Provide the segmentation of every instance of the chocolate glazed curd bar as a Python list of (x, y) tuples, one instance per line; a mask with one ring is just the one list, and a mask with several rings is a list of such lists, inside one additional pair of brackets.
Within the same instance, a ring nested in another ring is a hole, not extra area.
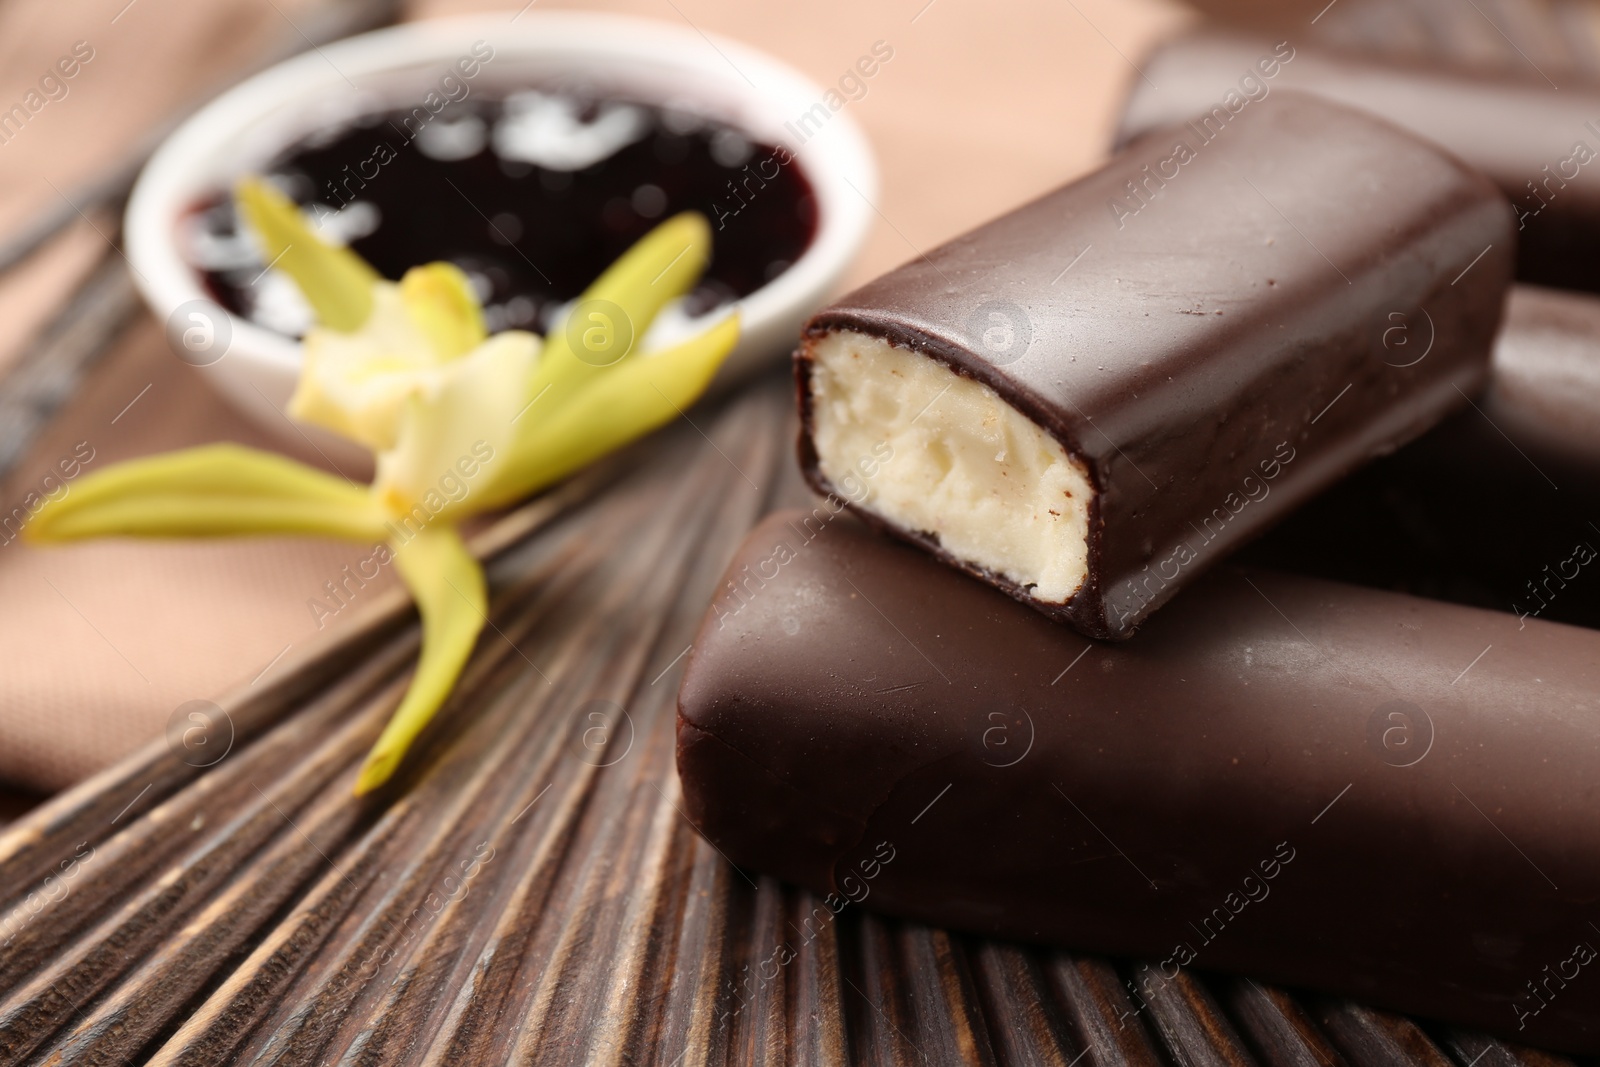
[(1461, 411), (1393, 455), (1379, 459), (1300, 508), (1236, 557), (1260, 566), (1486, 607), (1521, 615), (1600, 628), (1600, 452), (1600, 296), (1516, 284), (1507, 300), (1504, 324), (1495, 342), (1488, 388)]
[[(1096, 171), (883, 276), (813, 317), (796, 355), (802, 469), (814, 489), (848, 499), (861, 516), (1093, 637), (1122, 638), (1213, 561), (1364, 461), (1416, 437), (1481, 386), (1514, 255), (1513, 214), (1496, 188), (1445, 154), (1384, 122), (1310, 97), (1280, 91), (1247, 106), (1208, 141), (1186, 124), (1151, 133)], [(1385, 346), (1396, 325), (1426, 319), (1433, 340), (1425, 358)]]
[(1600, 1053), (1600, 984), (1594, 902), (1600, 895), (1600, 632), (1269, 571), (1219, 567), (1156, 616), (1133, 641), (1097, 645), (917, 552), (824, 511), (772, 515), (747, 537), (694, 644), (679, 697), (678, 756), (687, 815), (731, 861), (869, 908), (951, 928), (1139, 958), (1129, 1004), (1138, 1013), (1187, 965), (1311, 987), (1565, 1051)]
[(1162, 44), (1139, 62), (1146, 77), (1133, 79), (1117, 136), (1119, 145), (1156, 128), (1204, 114), (1215, 124), (1230, 119), (1224, 100), (1292, 88), (1376, 114), (1446, 149), (1499, 185), (1514, 206), (1519, 234), (1517, 277), (1544, 285), (1600, 291), (1600, 259), (1594, 252), (1600, 237), (1600, 85), (1563, 73), (1559, 87), (1529, 65), (1503, 72), (1278, 43), (1239, 32), (1205, 27)]

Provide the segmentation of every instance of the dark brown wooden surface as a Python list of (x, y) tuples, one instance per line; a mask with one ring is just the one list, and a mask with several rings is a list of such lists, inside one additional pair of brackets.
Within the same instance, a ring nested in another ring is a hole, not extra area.
[(683, 816), (673, 764), (674, 698), (683, 655), (726, 558), (759, 514), (794, 493), (786, 388), (772, 381), (643, 443), (621, 461), (521, 511), (478, 540), (495, 558), (493, 623), (441, 721), (393, 791), (360, 803), (349, 795), (358, 763), (402, 691), (417, 637), (399, 600), (372, 605), (368, 623), (279, 673), (275, 684), (222, 701), (235, 735), (226, 758), (202, 769), (164, 742), (22, 817), (0, 836), (0, 1063), (709, 1064), (1478, 1065), (1553, 1065), (1568, 1062), (1343, 1003), (1302, 998), (1240, 979), (1189, 974), (1140, 1009), (1128, 990), (1133, 964), (987, 941), (881, 918), (852, 905), (836, 915), (810, 895), (729, 865)]
[(41, 803), (44, 798), (31, 794), (0, 787), (0, 828)]

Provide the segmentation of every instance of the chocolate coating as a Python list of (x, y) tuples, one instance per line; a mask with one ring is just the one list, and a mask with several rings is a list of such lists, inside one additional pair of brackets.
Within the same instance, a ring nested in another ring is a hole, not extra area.
[(884, 911), (954, 928), (1150, 959), (1136, 981), (1150, 995), (1182, 964), (1308, 986), (1570, 1052), (1600, 1052), (1600, 980), (1589, 974), (1600, 935), (1589, 923), (1600, 891), (1600, 633), (1279, 573), (1220, 568), (1172, 603), (1132, 642), (1096, 645), (918, 553), (826, 512), (772, 515), (747, 538), (695, 643), (680, 695), (678, 755), (688, 816), (734, 862)]
[(1578, 563), (1600, 545), (1600, 297), (1520, 285), (1512, 288), (1502, 329), (1495, 342), (1489, 387), (1467, 408), (1395, 454), (1376, 461), (1302, 507), (1240, 555), (1251, 564), (1600, 628), (1600, 567)]
[(1515, 286), (1506, 304), (1506, 320), (1493, 348), (1490, 388), (1479, 403), (1484, 419), (1520, 449), (1559, 467), (1564, 480), (1600, 484), (1600, 298), (1528, 286)]
[[(865, 507), (861, 515), (1095, 637), (1121, 638), (1215, 560), (1366, 460), (1421, 434), (1481, 385), (1510, 272), (1515, 234), (1506, 201), (1489, 183), (1444, 154), (1382, 121), (1306, 96), (1281, 92), (1240, 112), (1210, 143), (1179, 127), (1143, 138), (1096, 171), (879, 278), (813, 317), (795, 361), (802, 416), (800, 466), (818, 492), (836, 491), (822, 474), (810, 436), (809, 344), (832, 329), (857, 330), (915, 350), (989, 386), (1086, 464), (1095, 493), (1089, 517), (1089, 571), (1084, 584), (1064, 605), (1041, 604), (1013, 581), (954, 558), (926, 531), (893, 528)], [(968, 325), (976, 313), (999, 304), (1014, 316), (1024, 352), (990, 353)], [(1424, 360), (1385, 347), (1397, 323), (1421, 317), (1429, 322), (1434, 344)]]
[(1600, 291), (1600, 259), (1593, 252), (1600, 239), (1600, 86), (1563, 74), (1559, 88), (1535, 70), (1508, 71), (1463, 69), (1293, 45), (1294, 57), (1268, 78), (1257, 64), (1265, 57), (1276, 58), (1271, 40), (1205, 28), (1162, 45), (1140, 63), (1147, 77), (1134, 80), (1116, 139), (1119, 144), (1219, 105), (1227, 92), (1244, 92), (1243, 78), (1254, 77), (1254, 91), (1304, 90), (1379, 115), (1444, 147), (1494, 181), (1511, 200), (1519, 218), (1518, 278), (1543, 285)]

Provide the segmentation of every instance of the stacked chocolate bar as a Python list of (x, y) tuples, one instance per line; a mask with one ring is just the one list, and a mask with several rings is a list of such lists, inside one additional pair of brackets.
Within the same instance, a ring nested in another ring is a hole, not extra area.
[[(1337, 559), (1380, 559), (1391, 547), (1340, 535), (1364, 517), (1325, 507), (1376, 457), (1432, 456), (1425, 480), (1452, 487), (1462, 541), (1493, 555), (1518, 537), (1517, 486), (1577, 470), (1600, 485), (1600, 313), (1592, 299), (1519, 290), (1497, 347), (1517, 253), (1519, 214), (1481, 170), (1382, 117), (1286, 88), (1307, 59), (1285, 43), (1189, 77), (1190, 98), (1131, 104), (1128, 116), (1161, 115), (1100, 169), (889, 273), (814, 317), (796, 353), (801, 467), (822, 503), (769, 517), (741, 547), (698, 636), (680, 696), (679, 765), (691, 819), (733, 861), (893, 914), (968, 930), (1144, 958), (1135, 999), (1154, 997), (1190, 964), (1326, 990), (1568, 1051), (1600, 1052), (1600, 977), (1588, 976), (1600, 927), (1600, 632), (1546, 620), (1554, 604), (1591, 603), (1600, 526), (1567, 530), (1571, 546), (1498, 611), (1311, 577)], [(1221, 562), (1249, 541), (1251, 554), (1298, 573)], [(1410, 491), (1391, 479), (1371, 499)]]

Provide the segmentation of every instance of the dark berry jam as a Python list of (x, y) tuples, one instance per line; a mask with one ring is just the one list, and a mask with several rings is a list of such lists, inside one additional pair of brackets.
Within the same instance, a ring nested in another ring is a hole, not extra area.
[[(621, 100), (597, 98), (565, 90), (515, 92), (501, 99), (464, 100), (430, 116), (424, 111), (379, 113), (294, 143), (266, 169), (266, 175), (303, 206), (323, 234), (349, 245), (386, 277), (397, 280), (411, 266), (447, 259), (467, 271), (485, 305), (489, 328), (547, 330), (554, 314), (658, 222), (683, 210), (701, 211), (713, 226), (713, 261), (683, 309), (696, 316), (752, 292), (789, 268), (816, 233), (816, 207), (810, 184), (786, 150), (752, 141), (737, 128), (694, 114)], [(298, 335), (310, 326), (309, 311), (287, 278), (267, 269), (238, 225), (231, 200), (222, 194), (195, 207), (180, 235), (186, 257), (204, 276), (214, 298), (231, 311), (286, 334)]]

